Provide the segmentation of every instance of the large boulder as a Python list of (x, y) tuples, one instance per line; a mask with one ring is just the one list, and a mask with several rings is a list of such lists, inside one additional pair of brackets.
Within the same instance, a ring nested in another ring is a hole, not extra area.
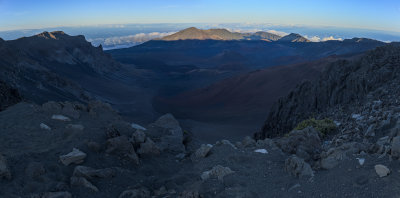
[(106, 153), (110, 154), (114, 154), (129, 158), (131, 160), (136, 164), (139, 164), (139, 159), (137, 155), (131, 142), (127, 137), (123, 135), (124, 136), (120, 136), (108, 139), (107, 142), (107, 146)]
[(290, 132), (287, 136), (277, 140), (277, 146), (281, 148), (284, 152), (291, 154), (295, 154), (300, 157), (307, 161), (312, 160), (317, 153), (318, 155), (321, 148), (321, 140), (319, 136), (319, 132), (315, 130), (315, 129), (311, 127), (308, 127), (302, 130), (294, 130)]
[(285, 162), (285, 171), (292, 175), (296, 177), (303, 177), (310, 176), (314, 176), (313, 170), (312, 170), (310, 165), (301, 158), (298, 157), (294, 155), (293, 155), (286, 159)]
[(167, 150), (178, 153), (181, 153), (185, 151), (185, 148), (183, 142), (184, 137), (183, 136), (183, 131), (178, 122), (172, 114), (167, 114), (162, 116), (155, 122), (151, 124), (146, 132), (155, 142), (161, 150)]
[(191, 156), (191, 160), (194, 161), (201, 159), (206, 157), (212, 148), (213, 146), (210, 144), (202, 144), (201, 147), (196, 150)]

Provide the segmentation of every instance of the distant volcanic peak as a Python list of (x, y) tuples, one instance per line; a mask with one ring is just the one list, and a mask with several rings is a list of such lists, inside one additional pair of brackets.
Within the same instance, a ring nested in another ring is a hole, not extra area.
[(366, 38), (362, 38), (354, 37), (356, 38), (349, 39), (345, 39), (344, 42), (354, 42), (358, 43), (365, 42), (381, 42), (373, 39)]
[(299, 34), (295, 33), (291, 33), (291, 34), (285, 36), (278, 40), (278, 41), (291, 42), (311, 42), (311, 41), (305, 38)]

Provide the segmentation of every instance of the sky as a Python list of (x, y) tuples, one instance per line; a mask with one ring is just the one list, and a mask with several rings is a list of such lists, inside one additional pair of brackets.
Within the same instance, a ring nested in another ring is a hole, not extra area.
[(400, 0), (275, 0), (271, 1), (267, 0), (70, 0), (66, 1), (60, 0), (0, 0), (0, 31), (10, 30), (70, 26), (81, 26), (107, 24), (152, 23), (269, 23), (277, 25), (331, 26), (349, 28), (358, 28), (396, 32), (400, 32)]

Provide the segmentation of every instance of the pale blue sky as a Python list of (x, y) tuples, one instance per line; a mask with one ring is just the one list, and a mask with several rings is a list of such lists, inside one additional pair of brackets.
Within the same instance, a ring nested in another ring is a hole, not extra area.
[(58, 0), (0, 0), (0, 30), (28, 29), (65, 26), (78, 26), (104, 24), (149, 23), (271, 23), (279, 25), (329, 26), (359, 28), (393, 31), (400, 32), (400, 0), (272, 0), (194, 0), (70, 0), (66, 1)]

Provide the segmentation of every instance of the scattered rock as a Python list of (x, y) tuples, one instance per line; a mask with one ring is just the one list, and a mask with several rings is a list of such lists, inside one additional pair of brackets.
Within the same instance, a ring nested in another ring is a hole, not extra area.
[(43, 123), (41, 123), (40, 126), (41, 129), (48, 130), (50, 131), (51, 129), (49, 126)]
[(137, 130), (144, 130), (142, 131), (148, 130), (140, 125), (133, 123), (132, 122), (131, 127)]
[(64, 191), (65, 192), (49, 192), (45, 193), (40, 197), (43, 198), (72, 198), (72, 194), (68, 192)]
[(351, 117), (356, 120), (359, 121), (363, 119), (364, 117), (359, 114), (352, 114), (352, 116)]
[(256, 143), (254, 139), (248, 136), (246, 136), (243, 140), (242, 142), (242, 146), (245, 147), (254, 147)]
[(63, 115), (52, 115), (51, 119), (62, 121), (71, 121), (71, 119)]
[(294, 155), (291, 155), (285, 162), (285, 171), (296, 177), (314, 176), (314, 174), (311, 168), (311, 166), (302, 159)]
[(152, 155), (156, 155), (160, 154), (159, 148), (156, 145), (150, 138), (147, 138), (145, 142), (140, 144), (140, 147), (137, 152), (141, 155), (147, 154)]
[(133, 139), (135, 143), (141, 143), (145, 142), (146, 139), (146, 135), (142, 129), (137, 129), (132, 135), (132, 139)]
[(356, 158), (361, 166), (365, 163), (365, 158)]
[(224, 176), (234, 173), (229, 167), (224, 167), (220, 165), (216, 165), (218, 166), (214, 166), (211, 170), (203, 172), (201, 176), (201, 178), (203, 181), (211, 178), (216, 178), (220, 181), (223, 181)]
[(257, 149), (253, 151), (257, 153), (268, 154), (268, 151), (265, 149)]
[(76, 166), (74, 170), (73, 175), (75, 177), (83, 177), (87, 179), (90, 179), (95, 177), (100, 178), (107, 178), (114, 177), (116, 173), (114, 172), (116, 171), (110, 168), (100, 169), (94, 169), (90, 167), (84, 166)]
[(74, 148), (73, 148), (72, 152), (69, 153), (65, 155), (60, 156), (60, 160), (63, 164), (67, 166), (72, 163), (78, 164), (83, 163), (83, 162), (87, 155), (83, 152), (78, 149)]
[(377, 165), (375, 165), (375, 170), (379, 177), (384, 177), (390, 174), (390, 172), (389, 168), (386, 167), (386, 166), (379, 164)]
[(150, 195), (150, 191), (145, 188), (142, 187), (142, 188), (126, 190), (122, 192), (119, 196), (119, 198), (147, 198), (151, 197)]
[(80, 124), (69, 124), (65, 127), (68, 129), (76, 130), (80, 130), (80, 131), (84, 130), (84, 126)]
[(192, 161), (195, 161), (206, 157), (212, 148), (213, 146), (210, 144), (202, 144), (201, 147), (194, 152), (191, 157)]
[(1, 153), (0, 156), (0, 179), (1, 179), (5, 178), (3, 179), (11, 180), (12, 178), (11, 172), (7, 164), (7, 160), (6, 159)]
[(106, 153), (113, 153), (118, 155), (125, 156), (132, 160), (135, 164), (139, 164), (139, 159), (136, 153), (132, 144), (127, 137), (123, 135), (124, 136), (120, 136), (108, 139), (107, 142), (107, 148)]
[(76, 177), (74, 176), (70, 178), (70, 182), (71, 186), (79, 186), (91, 189), (93, 191), (97, 192), (99, 191), (97, 187), (95, 186), (85, 178), (83, 177)]

